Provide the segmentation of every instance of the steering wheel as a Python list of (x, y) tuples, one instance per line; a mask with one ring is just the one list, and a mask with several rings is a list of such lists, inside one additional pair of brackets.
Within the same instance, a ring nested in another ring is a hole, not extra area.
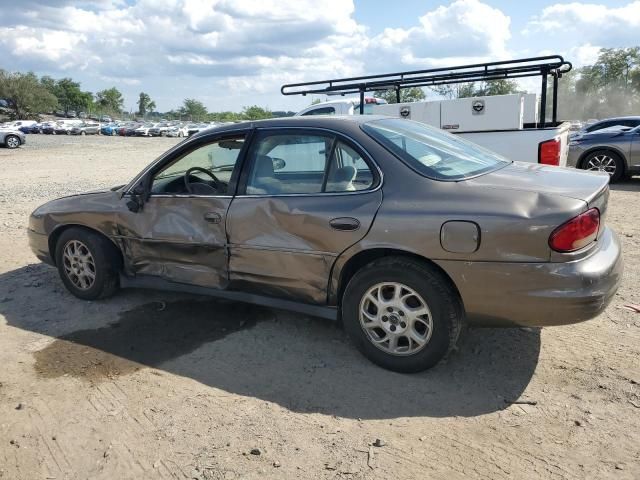
[(221, 182), (212, 172), (204, 168), (195, 166), (197, 167), (192, 167), (187, 170), (184, 175), (184, 181), (186, 190), (191, 194), (195, 194), (198, 192), (195, 192), (192, 184), (189, 179), (193, 172), (200, 172), (205, 174), (211, 178), (214, 181), (215, 187), (211, 187), (211, 186), (205, 183), (193, 182), (200, 185), (205, 186), (213, 190), (218, 190), (218, 186)]

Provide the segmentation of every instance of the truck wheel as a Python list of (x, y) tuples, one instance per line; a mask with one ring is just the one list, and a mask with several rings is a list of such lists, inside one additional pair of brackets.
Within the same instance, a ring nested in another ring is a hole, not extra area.
[(61, 278), (66, 288), (76, 297), (86, 300), (92, 300), (109, 297), (117, 291), (119, 284), (120, 257), (114, 245), (106, 238), (94, 232), (80, 228), (70, 228), (62, 233), (56, 244), (55, 253), (56, 264)]
[(608, 173), (610, 176), (610, 183), (614, 183), (620, 180), (624, 174), (624, 162), (617, 153), (607, 150), (598, 150), (587, 155), (581, 163), (581, 168), (590, 171), (599, 171)]
[(387, 257), (368, 264), (356, 273), (349, 282), (343, 295), (341, 311), (344, 327), (356, 347), (372, 362), (382, 367), (396, 372), (411, 373), (422, 371), (436, 365), (456, 344), (463, 321), (463, 309), (457, 293), (445, 276), (430, 265), (401, 257)]
[(15, 135), (7, 135), (5, 138), (5, 146), (9, 149), (14, 149), (20, 146), (21, 142), (19, 137)]

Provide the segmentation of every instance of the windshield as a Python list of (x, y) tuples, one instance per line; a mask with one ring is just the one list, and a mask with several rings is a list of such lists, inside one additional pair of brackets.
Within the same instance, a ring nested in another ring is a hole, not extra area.
[(367, 134), (380, 143), (409, 166), (424, 176), (438, 180), (460, 180), (498, 169), (512, 162), (473, 143), (456, 136), (414, 121), (399, 119), (383, 119), (364, 123), (362, 128)]

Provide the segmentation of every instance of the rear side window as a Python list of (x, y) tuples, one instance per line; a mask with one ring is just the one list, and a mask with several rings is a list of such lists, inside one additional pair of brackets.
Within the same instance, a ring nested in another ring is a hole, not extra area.
[(302, 114), (301, 116), (322, 115), (333, 115), (336, 113), (334, 107), (324, 107), (320, 108), (314, 109)]
[(501, 168), (511, 162), (496, 154), (464, 139), (420, 123), (408, 120), (390, 118), (382, 120), (376, 120), (363, 124), (362, 129), (373, 138), (408, 165), (419, 173), (427, 177), (438, 180), (461, 180)]
[(337, 193), (369, 189), (375, 182), (374, 174), (359, 153), (350, 146), (331, 135), (298, 133), (294, 134), (279, 134), (265, 135), (256, 142), (249, 155), (250, 164), (246, 188), (246, 194), (271, 195)]

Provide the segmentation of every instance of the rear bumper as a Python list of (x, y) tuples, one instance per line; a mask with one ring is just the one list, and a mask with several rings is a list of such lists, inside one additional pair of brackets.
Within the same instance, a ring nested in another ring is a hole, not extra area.
[(36, 257), (43, 262), (54, 266), (54, 262), (51, 256), (49, 251), (48, 236), (45, 234), (39, 233), (28, 228), (27, 233), (30, 248)]
[(612, 230), (605, 228), (594, 251), (586, 257), (576, 261), (559, 263), (504, 263), (441, 261), (437, 262), (450, 276), (460, 291), (469, 324), (481, 326), (541, 326), (562, 325), (589, 320), (602, 312), (614, 296), (622, 279), (623, 261), (619, 240)]

